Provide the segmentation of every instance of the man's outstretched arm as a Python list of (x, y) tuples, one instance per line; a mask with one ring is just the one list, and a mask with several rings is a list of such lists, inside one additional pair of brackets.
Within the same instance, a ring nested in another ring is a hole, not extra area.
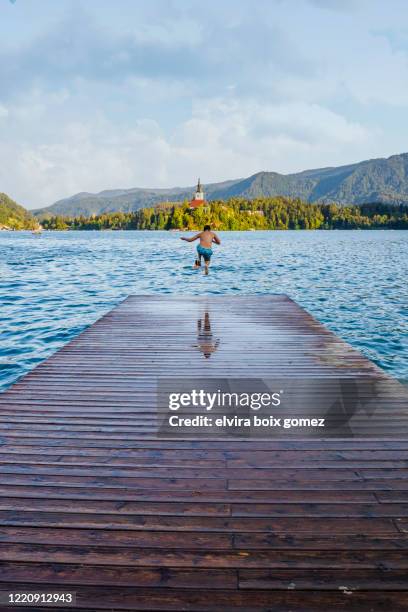
[(181, 237), (180, 239), (187, 242), (192, 242), (200, 238), (201, 234), (201, 232), (190, 238), (185, 237)]

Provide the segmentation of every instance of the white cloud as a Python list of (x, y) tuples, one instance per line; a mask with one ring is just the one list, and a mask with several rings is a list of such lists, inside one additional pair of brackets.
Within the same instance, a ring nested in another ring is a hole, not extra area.
[[(367, 129), (355, 122), (349, 122), (343, 117), (315, 104), (294, 103), (285, 105), (261, 104), (255, 101), (241, 102), (216, 99), (197, 102), (192, 118), (183, 124), (173, 145), (175, 151), (168, 166), (177, 168), (180, 164), (191, 168), (192, 176), (197, 167), (205, 169), (210, 178), (224, 179), (247, 175), (260, 170), (297, 171), (312, 166), (327, 165), (327, 159), (339, 164), (350, 161), (350, 145), (353, 149), (353, 156), (366, 154), (373, 145), (373, 136)], [(220, 170), (225, 173), (220, 177)]]
[[(131, 127), (125, 125), (118, 128), (116, 122), (99, 113), (86, 121), (72, 121), (59, 125), (54, 121), (47, 127), (43, 142), (39, 144), (21, 141), (13, 146), (0, 143), (0, 178), (3, 188), (29, 207), (49, 205), (56, 200), (80, 191), (99, 191), (107, 188), (143, 186), (169, 186), (190, 184), (198, 173), (208, 182), (249, 175), (262, 169), (273, 169), (277, 171), (294, 171), (313, 166), (325, 165), (328, 158), (334, 163), (350, 162), (350, 146), (353, 150), (353, 157), (364, 157), (373, 146), (373, 136), (362, 126), (316, 104), (296, 103), (282, 105), (214, 98), (195, 100), (191, 117), (175, 126), (172, 133), (166, 135), (157, 121), (150, 119), (136, 119)], [(46, 106), (36, 108), (39, 130), (49, 110)], [(18, 108), (15, 115), (21, 119), (25, 114)]]
[[(260, 170), (288, 172), (314, 167), (341, 164), (403, 151), (407, 142), (405, 122), (400, 119), (408, 100), (408, 52), (401, 34), (395, 46), (392, 33), (403, 31), (407, 21), (402, 11), (389, 11), (382, 2), (363, 0), (299, 0), (294, 11), (292, 0), (228, 0), (204, 5), (198, 1), (158, 0), (153, 4), (121, 0), (121, 10), (104, 0), (76, 12), (67, 0), (57, 4), (71, 6), (68, 16), (51, 20), (56, 3), (46, 0), (49, 19), (31, 31), (30, 22), (0, 49), (0, 80), (3, 86), (0, 107), (0, 189), (30, 207), (46, 205), (79, 191), (99, 191), (106, 188), (187, 185), (200, 173), (206, 182), (246, 176)], [(404, 4), (394, 0), (397, 8)]]

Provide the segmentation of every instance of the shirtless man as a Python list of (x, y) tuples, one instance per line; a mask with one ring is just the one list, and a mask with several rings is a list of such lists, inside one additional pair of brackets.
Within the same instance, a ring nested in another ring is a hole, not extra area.
[(208, 275), (208, 270), (210, 263), (211, 257), (213, 253), (212, 248), (212, 243), (221, 244), (221, 242), (217, 235), (211, 231), (210, 225), (205, 225), (204, 230), (191, 238), (181, 237), (181, 240), (188, 242), (192, 242), (198, 239), (201, 241), (197, 247), (197, 251), (198, 255), (194, 265), (194, 269), (200, 268), (201, 264), (201, 257), (203, 257), (205, 265), (205, 274)]

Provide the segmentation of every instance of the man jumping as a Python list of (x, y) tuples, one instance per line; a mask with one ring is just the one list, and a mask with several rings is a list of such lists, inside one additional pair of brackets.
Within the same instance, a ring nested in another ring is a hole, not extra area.
[(197, 258), (193, 267), (196, 269), (201, 266), (201, 258), (205, 259), (204, 260), (205, 266), (205, 274), (208, 275), (208, 270), (210, 263), (211, 257), (213, 253), (212, 248), (212, 243), (219, 244), (220, 246), (221, 242), (219, 238), (211, 229), (209, 225), (205, 225), (204, 230), (191, 238), (181, 237), (181, 240), (188, 242), (192, 242), (198, 239), (201, 241), (197, 247)]

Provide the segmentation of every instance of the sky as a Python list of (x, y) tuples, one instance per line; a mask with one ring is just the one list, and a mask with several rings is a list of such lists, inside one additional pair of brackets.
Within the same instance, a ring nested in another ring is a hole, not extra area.
[(106, 189), (141, 187), (168, 187), (193, 185), (199, 175), (204, 183), (246, 177), (259, 171), (294, 172), (309, 168), (339, 165), (408, 151), (408, 8), (404, 0), (144, 0), (0, 0), (0, 190), (28, 208), (42, 207), (81, 191), (96, 192)]

